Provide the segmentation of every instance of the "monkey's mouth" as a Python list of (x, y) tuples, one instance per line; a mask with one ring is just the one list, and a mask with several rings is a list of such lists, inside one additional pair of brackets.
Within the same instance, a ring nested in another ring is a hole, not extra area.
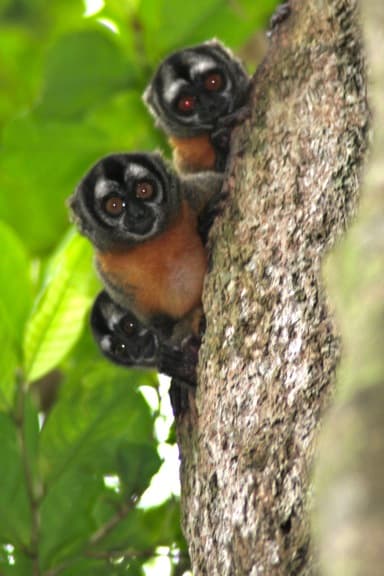
[(128, 340), (121, 340), (118, 347), (114, 352), (116, 361), (126, 366), (134, 366), (151, 367), (156, 368), (157, 364), (157, 342), (155, 336), (152, 334), (146, 334), (148, 335), (136, 337)]
[(209, 124), (213, 127), (215, 126), (219, 118), (227, 115), (232, 112), (232, 107), (230, 101), (229, 103), (227, 99), (221, 98), (216, 100), (214, 104), (212, 103), (206, 106), (202, 105), (200, 113), (200, 121), (204, 124)]
[(148, 214), (143, 217), (137, 218), (130, 216), (126, 218), (125, 223), (125, 227), (128, 233), (140, 237), (149, 235), (153, 231), (155, 224), (155, 219), (152, 214)]
[(145, 360), (149, 363), (154, 366), (156, 365), (157, 353), (157, 342), (153, 334), (149, 334), (143, 339), (142, 346), (142, 355)]

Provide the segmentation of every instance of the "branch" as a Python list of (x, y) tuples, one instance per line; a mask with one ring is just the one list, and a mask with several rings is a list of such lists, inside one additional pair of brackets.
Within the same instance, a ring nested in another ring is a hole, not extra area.
[(257, 73), (251, 98), (252, 116), (234, 135), (226, 181), (229, 197), (223, 216), (217, 219), (211, 236), (213, 268), (206, 283), (204, 302), (208, 327), (200, 354), (199, 383), (195, 406), (176, 424), (182, 459), (181, 467), (183, 522), (195, 576), (272, 575), (312, 574), (314, 562), (311, 550), (307, 494), (310, 486), (310, 472), (320, 420), (332, 392), (339, 353), (339, 342), (321, 283), (321, 265), (325, 254), (341, 234), (357, 208), (360, 172), (365, 150), (368, 116), (360, 36), (355, 0), (292, 0), (292, 14), (273, 35), (267, 56)]
[(383, 54), (384, 4), (376, 0), (365, 0), (360, 3), (368, 60), (370, 98), (373, 109), (374, 139), (364, 183), (360, 218), (338, 251), (333, 262), (333, 278), (335, 266), (347, 280), (332, 288), (339, 304), (338, 309), (345, 345), (345, 353), (339, 374), (338, 384), (341, 390), (337, 404), (325, 426), (321, 446), (317, 477), (318, 497), (316, 519), (323, 575), (347, 574), (351, 576), (382, 574), (383, 570), (384, 506), (383, 494), (384, 476), (384, 355), (384, 202), (383, 198), (384, 182), (383, 164), (384, 160), (384, 69)]

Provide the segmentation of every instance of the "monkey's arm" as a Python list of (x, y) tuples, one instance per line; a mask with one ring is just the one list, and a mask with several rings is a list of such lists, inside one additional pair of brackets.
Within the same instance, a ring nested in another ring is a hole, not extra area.
[(182, 177), (183, 187), (184, 194), (188, 203), (194, 212), (199, 216), (211, 202), (220, 197), (223, 181), (223, 175), (219, 173), (208, 171)]

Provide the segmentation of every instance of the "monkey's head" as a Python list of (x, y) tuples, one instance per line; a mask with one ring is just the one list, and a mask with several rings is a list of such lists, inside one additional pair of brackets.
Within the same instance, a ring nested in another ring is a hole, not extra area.
[(218, 119), (232, 113), (245, 103), (250, 81), (249, 77), (242, 65), (229, 50), (216, 40), (210, 41), (173, 53), (161, 63), (149, 84), (143, 96), (145, 102), (156, 119), (157, 123), (169, 135), (180, 137), (188, 137), (212, 131), (216, 128)]
[(103, 291), (96, 297), (91, 313), (90, 322), (93, 335), (102, 353), (109, 359), (115, 363), (126, 366), (136, 366), (153, 368), (158, 366), (160, 348), (158, 336), (154, 331), (146, 327), (129, 311), (121, 307), (112, 301), (107, 292)]
[(94, 245), (100, 250), (125, 248), (147, 240), (162, 232), (179, 212), (181, 198), (179, 180), (175, 173), (169, 168), (159, 154), (133, 153), (135, 154), (114, 154), (106, 157), (96, 163), (80, 182), (69, 201), (72, 217), (80, 232), (89, 238)]
[(152, 326), (146, 326), (130, 311), (123, 308), (114, 302), (106, 291), (102, 291), (97, 297), (93, 305), (90, 318), (91, 329), (95, 340), (101, 352), (112, 362), (127, 367), (138, 367), (158, 370), (172, 377), (180, 378), (188, 384), (193, 385), (196, 377), (196, 366), (198, 355), (198, 348), (194, 342), (189, 343), (183, 350), (179, 347), (172, 344)]

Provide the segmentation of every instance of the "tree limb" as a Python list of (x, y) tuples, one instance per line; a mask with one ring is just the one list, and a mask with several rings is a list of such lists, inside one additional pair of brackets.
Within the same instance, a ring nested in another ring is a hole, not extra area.
[(251, 97), (252, 115), (235, 133), (226, 180), (228, 195), (225, 209), (212, 230), (212, 268), (205, 286), (204, 304), (208, 326), (200, 355), (198, 391), (189, 411), (176, 422), (182, 461), (181, 471), (183, 523), (190, 550), (194, 576), (314, 574), (311, 553), (307, 495), (313, 454), (321, 415), (329, 402), (340, 347), (320, 280), (320, 266), (325, 253), (343, 231), (356, 209), (361, 165), (365, 149), (368, 117), (360, 36), (354, 0), (292, 0), (290, 17), (274, 32), (266, 58), (257, 72)]
[[(362, 203), (358, 221), (332, 259), (332, 291), (336, 298), (345, 351), (338, 377), (339, 398), (324, 427), (320, 448), (320, 459), (317, 469), (317, 499), (316, 522), (323, 575), (330, 576), (344, 574), (351, 576), (379, 576), (383, 573), (384, 553), (384, 500), (383, 496), (384, 476), (384, 281), (384, 107), (384, 69), (383, 50), (384, 4), (379, 0), (364, 0), (361, 4), (362, 19), (368, 63), (370, 99), (373, 109), (373, 122), (374, 134), (372, 148), (364, 181)], [(338, 284), (334, 281), (336, 267), (348, 280)]]

